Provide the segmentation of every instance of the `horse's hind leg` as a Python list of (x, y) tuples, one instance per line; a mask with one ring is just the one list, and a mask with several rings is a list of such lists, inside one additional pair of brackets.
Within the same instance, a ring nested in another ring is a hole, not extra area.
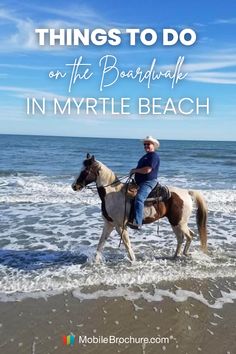
[(182, 229), (180, 225), (176, 225), (178, 226), (172, 226), (172, 228), (176, 236), (177, 240), (177, 246), (176, 251), (173, 257), (173, 258), (177, 258), (180, 254), (183, 241), (184, 241), (184, 234)]
[(97, 248), (95, 259), (95, 262), (98, 263), (100, 262), (101, 258), (101, 253), (104, 246), (105, 242), (113, 230), (114, 228), (113, 224), (112, 224), (109, 222), (105, 221), (104, 224), (102, 234), (99, 241)]
[(183, 253), (186, 257), (187, 256), (189, 255), (188, 251), (194, 235), (194, 232), (186, 225), (186, 226), (184, 230), (184, 234), (186, 238), (186, 241)]
[(127, 229), (122, 228), (124, 227), (117, 226), (116, 229), (118, 233), (122, 238), (122, 240), (124, 244), (129, 255), (130, 260), (133, 261), (135, 260), (135, 256), (131, 246), (131, 241), (130, 243), (129, 235)]

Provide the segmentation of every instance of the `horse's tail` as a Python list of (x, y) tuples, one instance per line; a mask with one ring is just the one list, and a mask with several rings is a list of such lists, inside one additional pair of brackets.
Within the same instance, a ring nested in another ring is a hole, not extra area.
[(188, 192), (193, 198), (196, 203), (197, 207), (196, 219), (197, 223), (198, 230), (200, 238), (201, 246), (203, 252), (207, 252), (207, 205), (203, 197), (198, 191), (192, 190)]

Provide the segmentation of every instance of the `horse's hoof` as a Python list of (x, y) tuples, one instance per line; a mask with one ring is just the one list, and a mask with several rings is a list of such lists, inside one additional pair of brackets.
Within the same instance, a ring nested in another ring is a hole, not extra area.
[(102, 262), (102, 258), (101, 254), (96, 254), (94, 261), (95, 264), (100, 264)]
[(134, 256), (131, 258), (130, 256), (126, 256), (126, 260), (131, 264), (133, 265), (136, 261), (136, 257)]
[(136, 261), (136, 257), (134, 253), (132, 251), (132, 253), (129, 257), (129, 258), (131, 262), (135, 262)]
[(184, 251), (183, 255), (186, 257), (190, 257), (191, 255), (189, 252), (185, 253)]
[(180, 255), (176, 255), (176, 254), (172, 257), (172, 261), (173, 259), (175, 261), (180, 259), (182, 257)]

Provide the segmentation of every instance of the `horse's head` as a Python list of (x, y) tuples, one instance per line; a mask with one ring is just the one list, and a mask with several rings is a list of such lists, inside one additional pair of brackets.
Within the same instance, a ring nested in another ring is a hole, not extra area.
[(98, 162), (95, 159), (94, 155), (90, 156), (88, 153), (86, 158), (83, 162), (83, 167), (78, 177), (77, 177), (72, 185), (72, 189), (75, 191), (79, 191), (81, 190), (87, 185), (93, 182), (96, 182), (97, 178), (99, 174), (100, 167)]

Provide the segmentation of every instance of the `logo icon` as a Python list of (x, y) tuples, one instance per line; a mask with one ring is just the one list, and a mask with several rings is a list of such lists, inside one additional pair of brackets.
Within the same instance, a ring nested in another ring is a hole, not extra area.
[(75, 336), (73, 335), (64, 335), (62, 339), (63, 340), (63, 344), (69, 346), (67, 345), (73, 346), (75, 342)]

